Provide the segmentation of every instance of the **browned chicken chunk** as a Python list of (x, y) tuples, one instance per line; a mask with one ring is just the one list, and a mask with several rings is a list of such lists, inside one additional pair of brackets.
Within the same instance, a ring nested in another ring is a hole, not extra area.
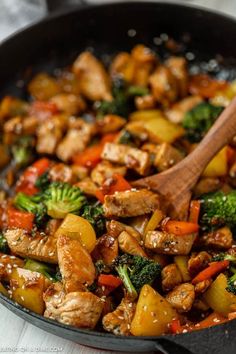
[(124, 224), (115, 220), (111, 220), (106, 223), (107, 231), (109, 234), (116, 238), (120, 235), (122, 231), (126, 231), (127, 232), (139, 241), (141, 240), (141, 236), (140, 233), (131, 226)]
[(61, 272), (64, 285), (67, 292), (75, 291), (79, 290), (84, 289), (84, 284), (88, 285), (92, 284), (95, 278), (95, 268), (90, 255), (87, 250), (83, 247), (79, 241), (71, 238), (65, 235), (59, 235), (57, 243), (58, 261), (59, 267)]
[(185, 97), (187, 93), (188, 89), (188, 80), (187, 63), (186, 59), (182, 57), (171, 57), (166, 61), (166, 65), (170, 70), (173, 75), (176, 79), (177, 82), (178, 92), (179, 97)]
[(103, 317), (103, 326), (106, 331), (111, 332), (114, 334), (119, 335), (130, 335), (130, 328), (131, 324), (135, 311), (136, 305), (129, 300), (130, 299), (124, 298), (123, 299), (120, 304), (116, 309), (116, 310), (110, 313), (109, 313)]
[(56, 163), (49, 171), (49, 178), (53, 181), (59, 181), (67, 183), (71, 183), (74, 181), (74, 177), (73, 172), (71, 167), (65, 164), (61, 163)]
[(101, 315), (103, 307), (103, 303), (100, 298), (90, 292), (71, 292), (66, 295), (60, 283), (57, 283), (50, 286), (47, 290), (44, 295), (44, 299), (46, 307), (44, 314), (45, 317), (59, 321), (59, 322), (81, 328), (91, 328), (91, 329), (95, 327)]
[(206, 246), (209, 247), (220, 250), (225, 250), (230, 249), (233, 244), (233, 238), (231, 230), (227, 227), (224, 227), (217, 230), (204, 235), (201, 239), (201, 243)]
[(76, 183), (76, 186), (80, 188), (84, 193), (91, 196), (95, 196), (98, 188), (96, 184), (94, 183), (90, 177), (88, 177)]
[(12, 252), (24, 258), (30, 258), (49, 263), (57, 263), (57, 250), (56, 252), (57, 237), (54, 235), (48, 235), (38, 232), (33, 237), (25, 232), (26, 231), (22, 229), (17, 228), (15, 229), (7, 229), (4, 234), (7, 240), (9, 246)]
[(194, 234), (190, 234), (184, 235), (179, 236), (174, 234), (170, 234), (166, 232), (158, 231), (149, 231), (145, 238), (145, 247), (154, 251), (162, 254), (175, 255), (185, 255), (189, 254), (193, 244), (196, 237)]
[(191, 275), (194, 275), (198, 273), (205, 268), (206, 268), (211, 258), (211, 256), (206, 252), (204, 251), (200, 251), (202, 252), (192, 254), (189, 260), (188, 261), (188, 270)]
[(112, 162), (127, 166), (128, 168), (133, 169), (139, 173), (139, 174), (143, 175), (147, 174), (150, 167), (150, 161), (149, 154), (136, 148), (131, 147), (127, 145), (118, 144), (112, 143), (106, 143), (103, 150), (102, 154), (102, 158), (103, 158)]
[(118, 236), (118, 240), (119, 248), (125, 253), (127, 253), (133, 255), (138, 255), (143, 257), (147, 257), (146, 253), (145, 252), (141, 246), (136, 238), (131, 235), (126, 231), (124, 231)]
[(112, 96), (111, 95), (111, 86), (109, 77), (103, 66), (101, 62), (97, 59), (89, 52), (82, 52), (76, 60), (73, 65), (73, 71), (77, 76), (79, 80), (80, 91), (82, 95), (83, 95), (90, 100), (94, 101), (101, 100), (111, 100)]
[(176, 103), (169, 109), (165, 112), (165, 113), (169, 120), (175, 123), (180, 123), (183, 121), (185, 114), (201, 102), (202, 102), (202, 98), (199, 96), (191, 96), (186, 98)]
[(112, 264), (112, 263), (118, 255), (118, 243), (117, 239), (112, 236), (108, 234), (106, 234), (98, 238), (95, 248), (92, 253), (92, 257), (97, 261), (98, 260), (103, 260), (104, 263), (108, 265)]
[(157, 151), (154, 162), (154, 164), (158, 169), (161, 172), (166, 170), (173, 166), (182, 160), (184, 156), (183, 155), (179, 150), (171, 146), (171, 145), (167, 143), (163, 143), (158, 146)]
[(123, 118), (117, 115), (111, 114), (107, 115), (106, 115), (101, 119), (97, 120), (96, 125), (97, 125), (97, 129), (101, 134), (105, 134), (115, 132), (120, 129), (126, 124), (126, 120)]
[(192, 307), (193, 303), (195, 299), (195, 294), (194, 287), (192, 284), (188, 283), (184, 283), (180, 285), (179, 285), (166, 295), (166, 299), (177, 311), (182, 312), (189, 312)]
[(50, 102), (55, 103), (58, 109), (63, 112), (69, 115), (75, 115), (80, 113), (84, 111), (86, 107), (85, 101), (79, 96), (77, 95), (66, 93), (61, 93), (51, 98)]
[(95, 183), (101, 186), (103, 183), (107, 178), (111, 178), (114, 174), (118, 174), (123, 176), (126, 174), (127, 168), (124, 166), (114, 165), (108, 161), (102, 161), (92, 170), (91, 174), (91, 178), (93, 181)]
[(162, 287), (164, 291), (170, 291), (182, 282), (182, 277), (180, 272), (176, 264), (169, 264), (163, 268), (161, 273), (162, 279)]
[(140, 190), (130, 190), (122, 192), (117, 192), (112, 195), (105, 195), (104, 209), (105, 215), (107, 217), (119, 216), (120, 217), (129, 217), (147, 214), (155, 210), (160, 208), (160, 197), (156, 194), (146, 189)]

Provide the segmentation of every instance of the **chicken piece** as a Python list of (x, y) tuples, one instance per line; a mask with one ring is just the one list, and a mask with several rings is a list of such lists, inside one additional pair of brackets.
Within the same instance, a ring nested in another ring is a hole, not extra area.
[(192, 254), (189, 260), (188, 261), (188, 270), (192, 277), (198, 273), (205, 268), (206, 268), (211, 259), (211, 257), (207, 252), (203, 251), (200, 251), (202, 252)]
[(29, 93), (37, 100), (40, 101), (46, 101), (60, 92), (60, 88), (57, 82), (56, 83), (56, 79), (46, 73), (39, 73), (33, 77), (28, 86)]
[(134, 122), (130, 122), (125, 126), (125, 130), (131, 133), (134, 137), (138, 138), (141, 142), (144, 142), (150, 138), (151, 138), (150, 135), (149, 131), (145, 128), (144, 123), (145, 122), (139, 121), (132, 121)]
[(86, 108), (86, 104), (84, 100), (78, 95), (71, 94), (67, 93), (60, 93), (50, 99), (50, 102), (56, 104), (58, 110), (63, 112), (69, 115), (77, 115), (84, 111)]
[(93, 101), (106, 100), (112, 100), (111, 89), (111, 85), (109, 77), (106, 71), (101, 62), (97, 59), (89, 52), (82, 52), (79, 56), (75, 61), (72, 69), (74, 73), (75, 73), (79, 80), (80, 90), (81, 94), (88, 99)]
[(123, 298), (120, 304), (116, 309), (116, 310), (104, 316), (102, 321), (104, 329), (109, 332), (111, 332), (116, 335), (123, 335), (127, 336), (130, 335), (130, 329), (131, 323), (135, 313), (136, 305), (133, 303), (127, 298)]
[(163, 268), (161, 273), (162, 281), (162, 287), (164, 291), (169, 291), (176, 287), (178, 285), (182, 283), (182, 277), (180, 272), (176, 264), (169, 264)]
[[(193, 304), (193, 309), (196, 309), (198, 311), (204, 312), (209, 310), (209, 307), (202, 299), (199, 298), (195, 299), (195, 300)], [(195, 288), (196, 290), (196, 287)]]
[(141, 45), (137, 45), (132, 49), (131, 54), (131, 56), (134, 60), (135, 69), (134, 74), (133, 80), (132, 80), (134, 85), (143, 86), (147, 86), (148, 84), (149, 77), (154, 68), (155, 65), (157, 60), (155, 54), (149, 48), (144, 46), (144, 45), (139, 44)]
[(89, 169), (87, 167), (76, 165), (72, 165), (71, 167), (73, 174), (76, 178), (78, 180), (82, 180), (87, 177), (88, 177), (89, 173)]
[(195, 298), (195, 294), (194, 287), (192, 284), (188, 283), (184, 283), (180, 285), (179, 285), (166, 295), (166, 299), (172, 306), (174, 308), (181, 313), (182, 312), (186, 312), (190, 311), (194, 302)]
[(38, 260), (43, 262), (57, 264), (57, 254), (56, 250), (57, 238), (54, 234), (50, 235), (47, 235), (43, 233), (37, 232), (33, 237), (25, 232), (25, 230), (17, 228), (15, 229), (7, 229), (4, 233), (4, 235), (12, 252), (15, 254), (20, 256), (24, 258), (30, 258)]
[(74, 326), (80, 328), (89, 328), (93, 329), (96, 325), (101, 315), (103, 307), (103, 303), (100, 298), (90, 292), (71, 292), (67, 294), (63, 291), (62, 284), (58, 283), (53, 283), (47, 290), (44, 294), (44, 298), (46, 309), (43, 315), (47, 318), (53, 319), (65, 324)]
[(89, 253), (81, 244), (77, 239), (73, 239), (65, 235), (60, 234), (58, 237), (57, 244), (58, 263), (62, 275), (63, 283), (67, 292), (82, 290), (84, 289), (84, 285), (90, 285), (94, 282), (95, 276), (95, 268), (93, 262)]
[(219, 178), (212, 178), (208, 177), (210, 178), (201, 178), (194, 188), (193, 191), (195, 196), (197, 197), (202, 195), (205, 194), (216, 191), (221, 188), (222, 183)]
[(175, 165), (176, 163), (180, 162), (183, 158), (184, 157), (180, 151), (169, 144), (167, 143), (163, 143), (158, 146), (158, 147), (154, 162), (154, 166), (156, 166), (160, 172), (164, 171)]
[(126, 120), (123, 118), (117, 115), (111, 114), (107, 114), (109, 115), (105, 115), (102, 119), (97, 120), (96, 125), (97, 125), (97, 129), (99, 133), (104, 134), (116, 132), (122, 128), (126, 123)]
[(201, 237), (201, 244), (207, 247), (210, 247), (219, 250), (226, 250), (231, 248), (233, 244), (233, 238), (231, 230), (227, 227), (224, 227), (214, 231), (206, 234)]
[(131, 147), (126, 145), (111, 143), (106, 143), (103, 150), (102, 154), (102, 158), (103, 158), (112, 162), (127, 166), (128, 168), (133, 169), (141, 175), (146, 175), (150, 167), (150, 161), (149, 154), (136, 148)]
[(111, 77), (121, 76), (125, 81), (131, 83), (133, 80), (135, 72), (135, 61), (134, 59), (129, 53), (125, 52), (120, 52), (113, 60), (111, 64), (110, 71)]
[(129, 190), (122, 192), (117, 192), (113, 195), (106, 195), (103, 207), (104, 207), (105, 217), (129, 217), (147, 214), (152, 212), (155, 210), (160, 208), (160, 198), (157, 194), (150, 191), (146, 189), (140, 190)]
[(126, 175), (127, 169), (125, 166), (114, 165), (108, 161), (102, 161), (101, 163), (97, 164), (97, 166), (93, 169), (91, 173), (91, 177), (92, 181), (100, 186), (103, 184), (106, 179), (111, 178), (114, 174), (118, 174), (124, 176)]
[(72, 168), (69, 166), (65, 164), (61, 163), (56, 163), (49, 171), (49, 179), (53, 181), (59, 181), (67, 183), (71, 183), (75, 182), (75, 177), (73, 174)]
[(112, 221), (107, 221), (106, 225), (107, 229), (107, 232), (112, 236), (116, 238), (122, 233), (120, 232), (126, 231), (138, 241), (141, 241), (141, 234), (136, 230), (132, 227), (128, 225), (122, 223), (115, 220), (110, 220)]
[(7, 281), (9, 281), (9, 279), (13, 269), (18, 267), (23, 268), (24, 264), (24, 261), (21, 259), (12, 255), (7, 255), (0, 252), (0, 280)]
[(38, 126), (39, 122), (37, 118), (37, 117), (30, 116), (28, 117), (24, 117), (23, 121), (22, 122), (22, 128), (23, 134), (30, 135), (35, 134)]
[(146, 253), (144, 251), (139, 243), (136, 238), (131, 235), (126, 231), (124, 231), (118, 236), (118, 240), (119, 248), (125, 253), (127, 253), (133, 255), (138, 255), (143, 257), (147, 257)]
[(112, 236), (108, 234), (106, 234), (98, 238), (95, 248), (92, 253), (92, 256), (96, 261), (101, 260), (107, 265), (111, 265), (112, 263), (118, 255), (118, 243), (117, 239)]
[(15, 117), (10, 119), (3, 125), (4, 137), (4, 143), (9, 145), (13, 143), (17, 137), (23, 133), (23, 128), (22, 121), (23, 123), (23, 118), (19, 116), (17, 116)]
[(88, 177), (84, 179), (78, 182), (77, 182), (75, 186), (79, 187), (85, 194), (92, 196), (96, 196), (96, 192), (98, 188), (94, 182), (93, 182), (91, 178)]
[(199, 96), (189, 96), (191, 97), (187, 97), (180, 101), (176, 103), (169, 109), (165, 112), (166, 115), (171, 122), (177, 123), (177, 124), (182, 122), (186, 113), (192, 109), (201, 102), (202, 102), (202, 98)]
[(154, 251), (158, 253), (170, 255), (188, 255), (192, 247), (196, 237), (196, 235), (192, 234), (181, 235), (181, 236), (161, 231), (149, 231), (145, 238), (145, 247)]
[(168, 107), (171, 103), (175, 102), (178, 96), (178, 85), (175, 77), (172, 73), (170, 69), (162, 65), (157, 67), (157, 68), (151, 76), (150, 75), (149, 81), (151, 88), (151, 92), (156, 101), (160, 102), (164, 107)]
[(60, 226), (62, 222), (62, 220), (60, 219), (50, 219), (47, 223), (45, 230), (45, 233), (49, 235), (53, 235), (55, 234), (57, 230)]
[(197, 295), (204, 293), (209, 287), (212, 284), (213, 280), (211, 279), (208, 279), (204, 280), (200, 282), (198, 282), (195, 286), (195, 291)]
[(139, 96), (135, 97), (135, 105), (138, 110), (146, 110), (155, 108), (155, 104), (156, 104), (154, 97), (151, 95), (150, 94), (143, 96)]
[(181, 57), (170, 57), (165, 63), (167, 67), (168, 67), (175, 78), (176, 78), (178, 90), (178, 94), (180, 97), (184, 97), (187, 95), (188, 89), (188, 79), (187, 62), (185, 58)]
[(59, 144), (57, 148), (56, 153), (59, 159), (63, 161), (69, 161), (73, 156), (75, 154), (84, 150), (91, 139), (95, 132), (95, 126), (92, 124), (85, 123), (82, 119), (78, 119), (70, 125), (69, 130), (68, 130), (66, 135), (63, 139)]
[(65, 116), (61, 115), (62, 116), (54, 116), (50, 119), (46, 121), (38, 127), (36, 135), (37, 135), (37, 142), (36, 149), (38, 153), (45, 154), (54, 154), (57, 146), (63, 135), (63, 132), (66, 126), (66, 122), (67, 120)]

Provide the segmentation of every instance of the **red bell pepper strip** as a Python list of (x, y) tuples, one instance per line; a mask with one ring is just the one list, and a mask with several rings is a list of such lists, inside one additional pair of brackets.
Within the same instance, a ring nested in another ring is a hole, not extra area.
[(208, 75), (204, 74), (198, 74), (190, 77), (189, 90), (189, 92), (193, 95), (199, 95), (205, 98), (210, 98), (214, 96), (217, 92), (225, 89), (228, 87), (228, 83), (226, 81), (218, 80), (212, 78)]
[(48, 102), (42, 101), (34, 101), (31, 106), (29, 114), (32, 116), (34, 116), (43, 122), (52, 116), (58, 113), (59, 112), (58, 108), (55, 103)]
[(200, 201), (196, 200), (192, 200), (194, 201), (191, 201), (190, 205), (189, 222), (196, 224), (198, 224), (199, 217), (200, 211), (200, 205), (201, 207)]
[(170, 220), (164, 224), (163, 227), (164, 231), (177, 235), (180, 235), (178, 236), (189, 234), (198, 232), (199, 228), (199, 225), (195, 223), (183, 221)]
[(114, 276), (110, 274), (100, 274), (98, 278), (98, 285), (103, 286), (108, 286), (114, 288), (114, 289), (118, 287), (122, 284), (122, 280), (118, 277)]
[(12, 207), (9, 207), (7, 211), (7, 224), (9, 228), (21, 228), (26, 230), (30, 232), (32, 230), (34, 222), (35, 215), (31, 213), (22, 211), (20, 211)]
[(115, 193), (115, 192), (119, 192), (123, 191), (130, 190), (132, 187), (126, 179), (121, 175), (116, 173), (117, 174), (113, 174), (113, 176), (105, 181), (101, 187), (101, 188), (96, 191), (96, 196), (100, 201), (102, 204), (104, 201), (105, 195), (111, 195)]
[(229, 266), (230, 262), (228, 260), (224, 260), (222, 261), (214, 262), (210, 263), (210, 265), (199, 273), (198, 274), (195, 278), (192, 279), (192, 284), (194, 284), (194, 285), (200, 282), (205, 280), (210, 279), (217, 274), (224, 270)]
[(177, 334), (182, 333), (182, 325), (181, 327), (180, 320), (178, 319), (173, 319), (170, 324), (169, 327), (172, 334)]

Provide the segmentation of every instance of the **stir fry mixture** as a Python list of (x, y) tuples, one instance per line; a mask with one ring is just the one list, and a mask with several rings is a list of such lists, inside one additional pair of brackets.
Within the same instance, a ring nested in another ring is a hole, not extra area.
[(234, 237), (236, 222), (236, 141), (223, 148), (208, 165), (194, 189), (187, 220), (173, 220), (167, 213), (159, 195), (150, 190), (132, 188), (132, 182), (144, 176), (162, 172), (178, 163), (195, 148), (223, 110), (236, 94), (236, 84), (215, 79), (203, 73), (191, 75), (185, 57), (171, 56), (163, 62), (151, 49), (139, 44), (129, 52), (118, 53), (107, 67), (90, 52), (82, 52), (72, 65), (54, 75), (39, 72), (28, 84), (28, 101), (9, 96), (3, 97), (0, 103), (0, 172), (0, 292), (27, 309), (51, 319), (80, 328), (94, 329), (120, 335), (159, 335), (167, 333), (183, 333), (223, 323), (236, 317), (236, 244)]

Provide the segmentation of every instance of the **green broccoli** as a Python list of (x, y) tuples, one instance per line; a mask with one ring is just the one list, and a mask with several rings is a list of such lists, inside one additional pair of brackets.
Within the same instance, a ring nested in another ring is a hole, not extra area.
[(7, 253), (9, 250), (8, 244), (6, 239), (2, 233), (0, 233), (0, 252)]
[(151, 284), (160, 273), (161, 269), (160, 265), (152, 260), (139, 256), (134, 256), (125, 254), (116, 258), (114, 262), (114, 266), (119, 276), (122, 280), (124, 285), (127, 290), (130, 297), (134, 299), (138, 296), (138, 294), (143, 286), (143, 285), (147, 284)]
[(58, 271), (56, 271), (53, 267), (41, 262), (36, 261), (31, 259), (26, 259), (25, 262), (24, 268), (26, 269), (40, 273), (47, 277), (48, 279), (54, 282), (59, 281), (61, 281), (61, 276), (59, 276)]
[(211, 127), (223, 110), (223, 107), (213, 105), (207, 102), (203, 102), (194, 107), (194, 108), (186, 113), (182, 124), (186, 131), (186, 137), (192, 142), (199, 142), (204, 136)]
[(92, 205), (86, 204), (83, 209), (81, 216), (89, 221), (93, 227), (95, 231), (97, 236), (99, 236), (103, 234), (105, 232), (106, 228), (106, 222), (102, 205), (98, 203), (96, 203)]
[(232, 272), (233, 270), (233, 275), (229, 278), (228, 278), (226, 290), (229, 292), (234, 294), (235, 296), (236, 294), (236, 269), (234, 268), (232, 269), (231, 267)]
[(42, 175), (38, 177), (35, 183), (35, 185), (39, 190), (43, 191), (47, 189), (49, 187), (50, 183), (49, 175), (47, 171), (42, 174)]
[(34, 138), (31, 136), (21, 136), (17, 141), (12, 147), (11, 149), (14, 161), (18, 167), (23, 167), (29, 164), (33, 159), (33, 154)]
[(26, 211), (34, 214), (35, 215), (35, 219), (36, 225), (40, 226), (45, 220), (46, 216), (46, 208), (43, 202), (43, 200), (42, 195), (38, 194), (39, 195), (30, 196), (24, 193), (20, 192), (16, 195), (16, 196), (14, 200), (14, 204), (18, 209)]
[(47, 208), (47, 214), (53, 218), (60, 219), (64, 218), (68, 213), (73, 213), (77, 214), (81, 209), (86, 201), (86, 199), (79, 188), (63, 182), (52, 182), (49, 187), (44, 193), (43, 198), (44, 196), (44, 202)]
[(102, 273), (110, 273), (111, 269), (108, 265), (105, 264), (103, 260), (99, 259), (101, 260), (96, 261), (95, 266), (97, 276), (98, 275)]
[(132, 85), (127, 89), (127, 94), (130, 96), (144, 96), (149, 94), (149, 92), (148, 88), (142, 86)]
[(222, 252), (217, 255), (213, 256), (211, 261), (213, 262), (218, 261), (227, 260), (233, 263), (236, 263), (236, 256), (226, 253)]
[(203, 226), (210, 227), (217, 227), (225, 225), (232, 227), (236, 226), (236, 190), (234, 190), (227, 194), (223, 193), (225, 192), (220, 191), (203, 196), (201, 200), (201, 214), (200, 221)]
[(137, 142), (138, 139), (135, 139), (134, 135), (129, 132), (128, 130), (123, 130), (121, 134), (118, 142), (120, 144), (128, 145), (134, 147), (138, 145)]

